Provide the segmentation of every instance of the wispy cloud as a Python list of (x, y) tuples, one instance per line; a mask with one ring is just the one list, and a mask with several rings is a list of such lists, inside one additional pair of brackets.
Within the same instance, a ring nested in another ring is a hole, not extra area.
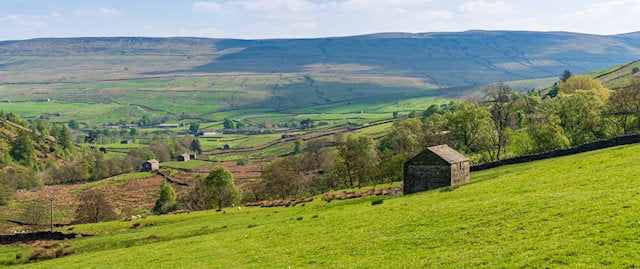
[(90, 15), (105, 16), (112, 17), (121, 16), (123, 12), (120, 9), (103, 6), (96, 9), (90, 10), (83, 10), (76, 12), (76, 14), (81, 15)]
[(196, 10), (197, 11), (212, 12), (216, 13), (222, 11), (222, 5), (218, 3), (212, 2), (196, 2), (192, 4), (192, 8)]
[(18, 15), (16, 14), (0, 17), (0, 24), (5, 27), (10, 28), (20, 28), (26, 30), (34, 30), (44, 28), (47, 26), (47, 18), (42, 16), (24, 15)]
[(514, 13), (515, 9), (513, 5), (502, 0), (492, 2), (490, 1), (477, 0), (475, 1), (468, 1), (458, 6), (458, 9), (463, 12), (468, 14), (483, 15), (501, 15)]
[(639, 30), (637, 18), (640, 13), (640, 1), (632, 0), (610, 0), (596, 3), (582, 9), (560, 16), (559, 25), (563, 24), (583, 32), (606, 32), (615, 29), (620, 32), (630, 32)]

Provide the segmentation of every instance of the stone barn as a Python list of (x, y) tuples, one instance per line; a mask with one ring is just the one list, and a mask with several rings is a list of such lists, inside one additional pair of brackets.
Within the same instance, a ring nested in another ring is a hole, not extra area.
[(189, 161), (190, 159), (190, 155), (188, 154), (182, 154), (177, 157), (177, 161), (184, 162)]
[(428, 148), (411, 159), (404, 163), (404, 194), (408, 194), (449, 186), (453, 186), (470, 183), (470, 170), (469, 159), (446, 145), (428, 147)]
[(155, 160), (148, 160), (142, 164), (142, 171), (154, 171), (159, 169), (159, 161)]

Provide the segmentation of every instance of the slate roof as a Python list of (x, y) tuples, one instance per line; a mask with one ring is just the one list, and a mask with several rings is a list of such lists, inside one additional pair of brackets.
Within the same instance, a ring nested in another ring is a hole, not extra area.
[(449, 145), (440, 145), (436, 146), (428, 147), (427, 149), (437, 155), (441, 158), (447, 162), (451, 164), (460, 163), (460, 162), (469, 161), (469, 159), (448, 146)]

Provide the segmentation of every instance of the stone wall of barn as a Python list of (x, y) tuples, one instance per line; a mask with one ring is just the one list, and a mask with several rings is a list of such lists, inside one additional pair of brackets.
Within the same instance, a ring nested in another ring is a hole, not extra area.
[(404, 176), (404, 194), (414, 193), (452, 185), (451, 184), (451, 178), (452, 168), (448, 166), (420, 165), (410, 164), (405, 167)]

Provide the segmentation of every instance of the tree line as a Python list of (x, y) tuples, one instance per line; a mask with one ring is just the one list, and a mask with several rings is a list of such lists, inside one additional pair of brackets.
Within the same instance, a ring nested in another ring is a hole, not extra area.
[(447, 144), (469, 157), (473, 163), (483, 163), (511, 157), (565, 148), (607, 138), (640, 132), (640, 81), (635, 80), (615, 91), (608, 90), (598, 81), (586, 75), (574, 76), (566, 70), (555, 85), (547, 91), (530, 91), (526, 93), (518, 93), (505, 83), (498, 83), (487, 86), (484, 97), (462, 101), (453, 101), (444, 105), (433, 105), (421, 112), (415, 111), (405, 118), (398, 118), (387, 135), (376, 142), (368, 136), (356, 135), (336, 136), (334, 141), (320, 139), (297, 143), (293, 155), (278, 159), (263, 170), (261, 180), (253, 184), (245, 194), (245, 200), (285, 199), (315, 195), (329, 190), (341, 188), (354, 188), (401, 180), (404, 162), (429, 146)]

